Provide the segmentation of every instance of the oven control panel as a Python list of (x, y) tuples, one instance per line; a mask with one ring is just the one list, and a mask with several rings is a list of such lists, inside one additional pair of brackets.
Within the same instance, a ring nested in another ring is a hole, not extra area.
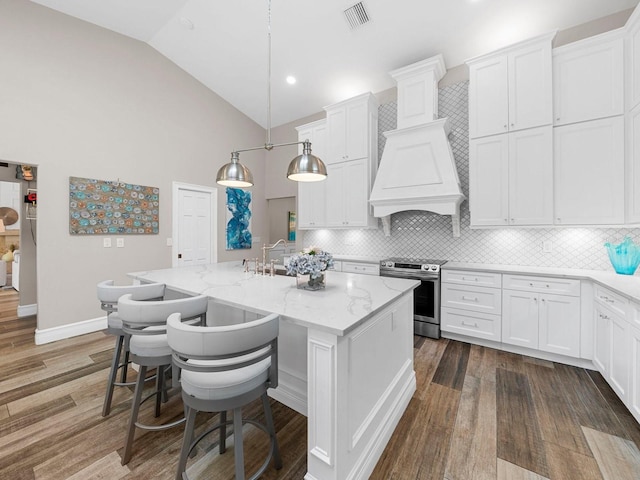
[(400, 260), (383, 260), (380, 265), (382, 269), (388, 270), (407, 271), (419, 271), (427, 273), (439, 273), (443, 262), (437, 263), (422, 263), (418, 261), (413, 262), (402, 259)]

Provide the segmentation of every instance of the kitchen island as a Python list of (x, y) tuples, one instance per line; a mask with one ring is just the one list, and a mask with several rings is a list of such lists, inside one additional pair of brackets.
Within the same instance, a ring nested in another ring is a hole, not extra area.
[(132, 278), (144, 283), (161, 281), (170, 290), (182, 295), (204, 294), (211, 298), (208, 324), (224, 324), (227, 315), (231, 321), (238, 321), (237, 311), (246, 320), (271, 313), (280, 314), (279, 359), (279, 387), (269, 393), (273, 397), (308, 417), (307, 480), (367, 479), (415, 391), (416, 383), (413, 365), (413, 291), (419, 281), (328, 271), (326, 289), (318, 291), (297, 290), (295, 279), (287, 276), (264, 276), (244, 271), (241, 261), (131, 273)]

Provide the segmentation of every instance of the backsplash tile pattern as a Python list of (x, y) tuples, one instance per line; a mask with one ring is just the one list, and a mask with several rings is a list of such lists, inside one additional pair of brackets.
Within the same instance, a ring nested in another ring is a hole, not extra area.
[[(453, 238), (450, 218), (427, 212), (413, 211), (392, 214), (391, 237), (385, 237), (381, 228), (377, 230), (332, 230), (300, 231), (302, 245), (319, 245), (331, 252), (343, 254), (384, 258), (394, 256), (443, 259), (462, 262), (591, 269), (613, 271), (603, 245), (606, 241), (619, 243), (627, 234), (640, 244), (640, 228), (523, 228), (469, 229), (470, 219), (468, 200), (461, 204), (461, 237)], [(468, 85), (466, 81), (439, 89), (439, 117), (450, 117), (451, 131), (449, 138), (455, 158), (463, 193), (469, 197)], [(386, 139), (382, 133), (396, 128), (397, 106), (395, 102), (379, 106), (379, 127), (378, 150), (381, 157)], [(544, 253), (542, 246), (545, 241), (551, 242), (552, 249), (551, 253)]]

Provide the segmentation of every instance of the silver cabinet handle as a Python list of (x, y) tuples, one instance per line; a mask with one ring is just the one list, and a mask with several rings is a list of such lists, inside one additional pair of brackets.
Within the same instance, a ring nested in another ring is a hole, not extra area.
[(462, 325), (465, 326), (476, 328), (480, 328), (479, 327), (477, 323), (478, 322), (474, 322), (473, 324), (462, 321)]
[(462, 296), (462, 300), (477, 302), (478, 302), (478, 298), (476, 297), (470, 297)]

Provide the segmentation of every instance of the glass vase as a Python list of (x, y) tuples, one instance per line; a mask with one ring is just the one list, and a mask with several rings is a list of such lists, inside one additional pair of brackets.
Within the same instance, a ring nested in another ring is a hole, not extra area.
[(320, 276), (314, 279), (311, 278), (310, 274), (298, 274), (296, 277), (296, 285), (298, 289), (310, 290), (312, 291), (324, 289), (326, 285), (326, 272), (322, 272)]

